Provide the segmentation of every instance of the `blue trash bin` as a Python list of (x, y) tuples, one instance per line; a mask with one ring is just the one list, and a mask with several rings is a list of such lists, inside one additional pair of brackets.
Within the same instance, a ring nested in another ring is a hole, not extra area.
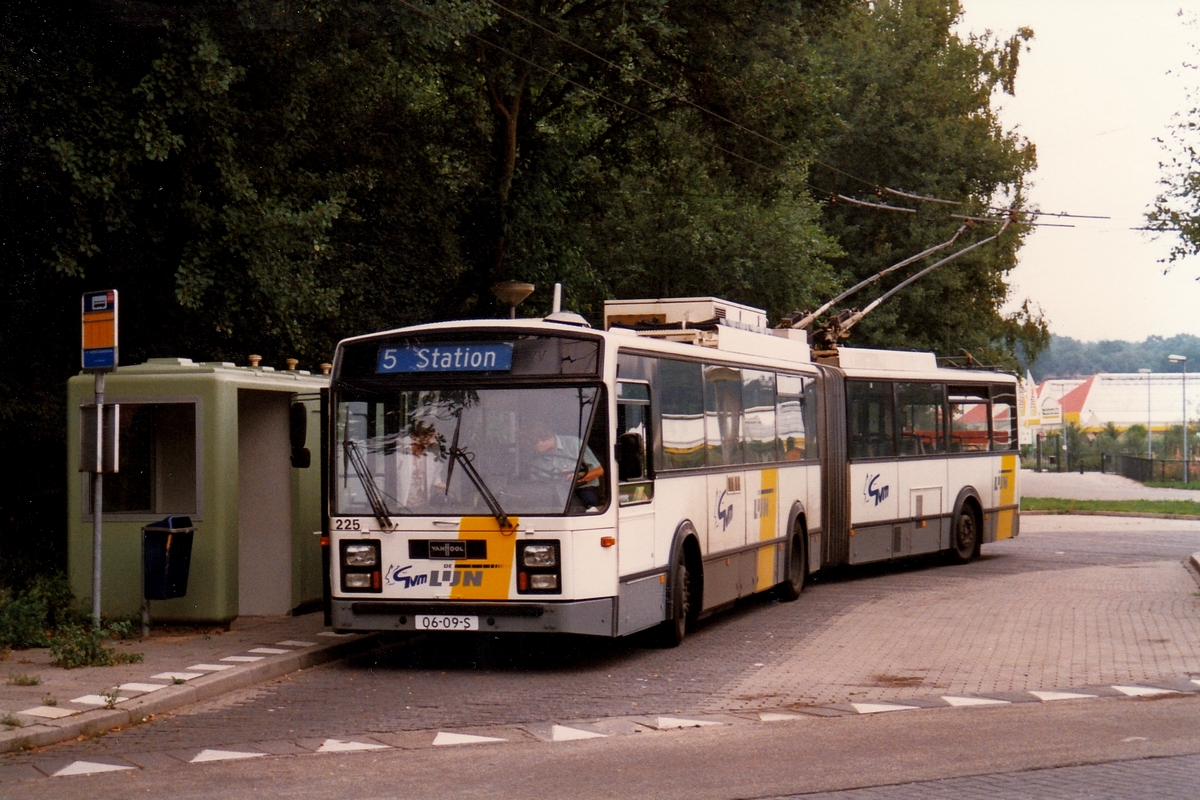
[(143, 565), (144, 597), (148, 600), (163, 600), (186, 596), (194, 531), (189, 515), (171, 515), (143, 529)]

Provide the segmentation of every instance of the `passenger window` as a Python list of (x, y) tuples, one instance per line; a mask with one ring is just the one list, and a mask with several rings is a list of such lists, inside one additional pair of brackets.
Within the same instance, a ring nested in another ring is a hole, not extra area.
[(744, 463), (742, 427), (742, 382), (740, 369), (723, 366), (712, 365), (704, 368), (705, 425), (706, 439), (706, 462), (708, 466), (735, 465)]
[(705, 465), (704, 446), (704, 405), (701, 367), (699, 363), (662, 359), (659, 365), (659, 385), (664, 389), (660, 394), (661, 418), (659, 422), (663, 446), (662, 467), (666, 469), (701, 467)]
[[(170, 513), (198, 514), (198, 485), (196, 435), (196, 404), (191, 402), (177, 403), (136, 403), (122, 402), (120, 412), (120, 472), (104, 476), (103, 513), (157, 514)], [(84, 509), (89, 515), (92, 508), (90, 481), (84, 481)]]
[(809, 409), (810, 397), (805, 395), (806, 381), (798, 376), (779, 374), (777, 378), (777, 397), (776, 401), (779, 450), (781, 461), (797, 461), (815, 457), (815, 436), (810, 440), (807, 432), (815, 429), (811, 423)]
[(742, 388), (743, 397), (745, 441), (745, 459), (747, 463), (757, 463), (772, 462), (777, 459), (776, 446), (776, 420), (775, 373), (744, 370)]
[(623, 383), (618, 383), (617, 433), (617, 463), (619, 482), (619, 505), (626, 505), (648, 502), (653, 498), (652, 465), (648, 452), (648, 444), (651, 440), (649, 420), (650, 414), (649, 388), (645, 384)]
[(931, 455), (945, 452), (945, 407), (944, 388), (942, 384), (898, 383), (896, 387), (897, 405), (900, 438), (899, 449), (900, 455), (913, 456)]
[(951, 428), (950, 452), (974, 452), (989, 450), (989, 408), (987, 387), (950, 386), (948, 390), (949, 398), (949, 412)]
[(850, 458), (894, 457), (895, 453), (895, 441), (894, 410), (892, 386), (891, 382), (846, 381)]
[(1000, 451), (1005, 450), (1017, 449), (1017, 432), (1016, 395), (1012, 386), (993, 386), (992, 420), (992, 449)]

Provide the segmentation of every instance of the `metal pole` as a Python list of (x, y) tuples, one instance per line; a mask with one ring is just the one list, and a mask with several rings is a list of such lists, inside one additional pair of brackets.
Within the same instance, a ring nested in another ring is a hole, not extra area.
[(1182, 362), (1183, 412), (1183, 463), (1184, 485), (1186, 489), (1189, 478), (1188, 449), (1188, 420), (1186, 400), (1186, 358)]
[(98, 630), (100, 626), (101, 606), (101, 562), (103, 487), (103, 433), (105, 373), (99, 371), (95, 376), (96, 432), (96, 461), (95, 470), (92, 474), (93, 527), (92, 613), (93, 627)]

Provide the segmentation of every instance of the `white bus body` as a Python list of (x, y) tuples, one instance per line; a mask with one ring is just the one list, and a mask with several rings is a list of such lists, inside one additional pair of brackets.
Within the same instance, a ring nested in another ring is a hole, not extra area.
[[(1006, 402), (1011, 376), (938, 369), (932, 355), (843, 350), (840, 366), (813, 363), (802, 337), (765, 330), (762, 311), (709, 298), (609, 303), (608, 319), (651, 328), (598, 331), (551, 321), (478, 321), (432, 324), (348, 339), (337, 347), (327, 416), (329, 616), (339, 630), (477, 630), (501, 632), (565, 632), (617, 637), (657, 626), (666, 643), (677, 643), (689, 623), (744, 596), (776, 587), (785, 599), (795, 599), (809, 573), (825, 567), (946, 550), (968, 559), (981, 542), (1016, 534), (1015, 451), (996, 452), (995, 408)], [(891, 423), (861, 403), (893, 409)], [(846, 427), (860, 417), (875, 432)], [(920, 428), (932, 414), (941, 432)], [(907, 428), (896, 426), (896, 415), (912, 417)]]

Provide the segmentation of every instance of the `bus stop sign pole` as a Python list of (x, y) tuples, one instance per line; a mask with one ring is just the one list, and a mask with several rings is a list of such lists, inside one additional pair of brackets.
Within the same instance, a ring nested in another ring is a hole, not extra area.
[[(81, 441), (81, 470), (91, 472), (93, 519), (92, 615), (94, 628), (99, 629), (101, 610), (101, 565), (103, 473), (117, 471), (118, 407), (114, 405), (109, 412), (104, 406), (105, 375), (118, 365), (117, 314), (117, 290), (84, 293), (82, 297), (82, 371), (95, 374), (94, 424), (84, 424), (84, 431), (95, 430), (94, 442)], [(109, 439), (109, 448), (105, 447), (105, 438)]]

